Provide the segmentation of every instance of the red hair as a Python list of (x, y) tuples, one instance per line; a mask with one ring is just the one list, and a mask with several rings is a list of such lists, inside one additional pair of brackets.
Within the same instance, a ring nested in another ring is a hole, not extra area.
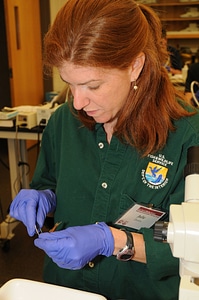
[[(132, 86), (128, 97), (123, 107), (118, 114), (117, 124), (114, 129), (114, 134), (126, 142), (134, 146), (144, 155), (160, 150), (166, 143), (169, 130), (174, 130), (173, 121), (182, 117), (190, 115), (176, 100), (176, 95), (181, 96), (175, 90), (169, 79), (167, 72), (163, 66), (167, 54), (161, 46), (161, 40), (162, 28), (161, 23), (158, 17), (152, 9), (145, 5), (137, 3), (131, 0), (68, 0), (61, 10), (59, 11), (55, 20), (45, 37), (44, 42), (44, 62), (47, 67), (53, 66), (60, 68), (65, 61), (81, 66), (88, 66), (106, 68), (116, 68), (122, 70), (129, 67), (137, 56), (142, 52), (145, 54), (145, 63), (142, 71), (136, 82), (138, 89), (135, 91)], [(93, 130), (95, 124), (94, 120), (86, 115), (82, 110), (77, 113), (84, 125)]]

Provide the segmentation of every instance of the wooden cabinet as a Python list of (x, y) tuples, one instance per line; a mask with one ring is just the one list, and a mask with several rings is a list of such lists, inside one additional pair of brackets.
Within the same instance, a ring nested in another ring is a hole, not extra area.
[(42, 103), (44, 98), (43, 80), (42, 61), (41, 31), (40, 22), (40, 6), (39, 0), (4, 0), (5, 12), (6, 34), (7, 32), (8, 57), (10, 73), (10, 88), (11, 92), (12, 106), (27, 105), (36, 105)]
[(5, 21), (4, 8), (4, 4), (3, 0), (0, 0), (0, 43), (1, 47), (0, 52), (1, 52), (0, 59), (0, 68), (1, 72), (0, 83), (0, 109), (1, 109), (5, 106), (11, 106), (10, 84), (9, 81), (9, 69), (8, 60), (7, 43), (6, 32)]
[(189, 47), (193, 53), (197, 53), (199, 46), (199, 1), (186, 1), (181, 0), (177, 1), (165, 0), (167, 1), (161, 0), (152, 0), (144, 1), (137, 1), (142, 2), (147, 4), (155, 10), (159, 16), (162, 22), (167, 28), (167, 36), (169, 40), (169, 43), (178, 48), (185, 47)]
[[(47, 23), (49, 20), (48, 15), (44, 14), (45, 18), (41, 23), (41, 9), (43, 6), (43, 12), (48, 12), (48, 0), (4, 0), (4, 10), (6, 34), (8, 63), (9, 73), (9, 79), (8, 77), (11, 99), (10, 103), (6, 105), (9, 106), (38, 105), (44, 102), (44, 86), (42, 61), (42, 23), (47, 27), (44, 21), (47, 19)], [(31, 146), (36, 142), (27, 141), (27, 148)]]

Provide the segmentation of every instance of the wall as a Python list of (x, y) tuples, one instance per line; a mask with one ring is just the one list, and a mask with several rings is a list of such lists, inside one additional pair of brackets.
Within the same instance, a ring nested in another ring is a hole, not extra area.
[[(50, 12), (51, 24), (52, 24), (58, 11), (66, 2), (66, 0), (50, 0)], [(60, 78), (58, 73), (56, 69), (54, 69), (53, 82), (53, 90), (58, 92), (62, 90), (65, 85), (61, 79)]]

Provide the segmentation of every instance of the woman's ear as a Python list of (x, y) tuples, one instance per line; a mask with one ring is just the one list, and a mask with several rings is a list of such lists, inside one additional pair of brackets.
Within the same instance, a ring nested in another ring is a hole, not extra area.
[(132, 67), (131, 80), (132, 82), (137, 80), (143, 68), (145, 61), (145, 55), (143, 52), (139, 54), (136, 58), (137, 59), (134, 59), (132, 63)]

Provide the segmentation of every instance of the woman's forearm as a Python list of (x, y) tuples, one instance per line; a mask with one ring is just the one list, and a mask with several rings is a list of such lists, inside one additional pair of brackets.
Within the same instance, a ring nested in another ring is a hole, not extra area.
[[(133, 258), (131, 259), (142, 263), (146, 263), (146, 261), (145, 244), (144, 239), (142, 234), (132, 232), (134, 243), (135, 250), (135, 254)], [(114, 251), (113, 255), (116, 255), (119, 251), (120, 249), (124, 248), (125, 245), (127, 240), (125, 232), (121, 230), (111, 227), (110, 228), (111, 230), (113, 235), (115, 244)]]

